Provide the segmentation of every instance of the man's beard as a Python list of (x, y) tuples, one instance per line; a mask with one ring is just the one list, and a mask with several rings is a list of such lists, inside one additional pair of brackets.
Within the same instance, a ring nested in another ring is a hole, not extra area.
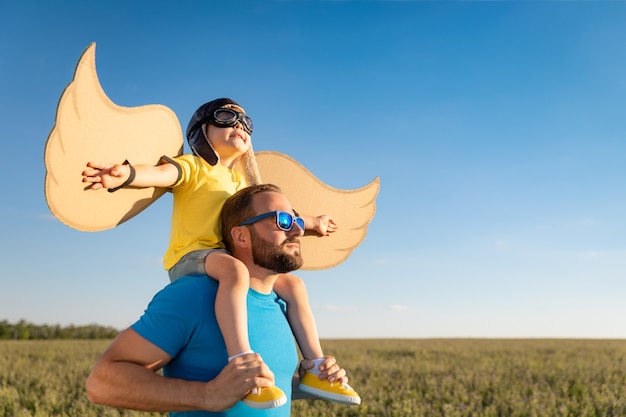
[(250, 227), (253, 262), (257, 265), (272, 271), (279, 273), (287, 273), (299, 269), (303, 264), (303, 260), (299, 252), (292, 255), (285, 253), (283, 249), (284, 245), (298, 241), (298, 238), (288, 238), (280, 245), (273, 244), (259, 237), (254, 229)]

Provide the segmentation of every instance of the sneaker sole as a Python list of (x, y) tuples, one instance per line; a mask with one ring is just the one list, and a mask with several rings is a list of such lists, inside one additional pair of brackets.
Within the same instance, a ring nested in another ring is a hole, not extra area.
[(361, 399), (358, 397), (330, 393), (326, 391), (321, 390), (305, 385), (299, 385), (299, 390), (316, 396), (317, 397), (325, 399), (339, 403), (347, 405), (358, 405), (361, 403)]
[(248, 406), (255, 409), (266, 409), (275, 408), (283, 405), (287, 403), (287, 399), (288, 398), (284, 397), (277, 400), (262, 402), (251, 401), (244, 399), (241, 401)]

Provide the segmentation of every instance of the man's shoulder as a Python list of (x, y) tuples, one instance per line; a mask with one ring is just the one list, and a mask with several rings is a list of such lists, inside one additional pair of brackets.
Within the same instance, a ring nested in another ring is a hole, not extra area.
[(199, 274), (180, 277), (163, 288), (154, 296), (151, 304), (156, 304), (160, 306), (166, 305), (179, 306), (179, 307), (186, 306), (185, 309), (190, 309), (194, 306), (201, 306), (206, 303), (213, 303), (217, 293), (218, 286), (218, 282), (206, 275)]
[(154, 296), (144, 313), (131, 327), (141, 336), (173, 357), (177, 356), (186, 345), (192, 340), (198, 329), (214, 324), (217, 329), (215, 320), (210, 320), (214, 315), (214, 306), (217, 285), (210, 282), (211, 280), (205, 275), (184, 276), (166, 286)]
[(140, 321), (143, 322), (149, 318), (150, 323), (169, 323), (170, 327), (175, 325), (171, 323), (183, 323), (191, 326), (203, 317), (207, 312), (212, 312), (217, 292), (218, 283), (206, 275), (190, 275), (179, 278), (162, 289), (153, 297)]

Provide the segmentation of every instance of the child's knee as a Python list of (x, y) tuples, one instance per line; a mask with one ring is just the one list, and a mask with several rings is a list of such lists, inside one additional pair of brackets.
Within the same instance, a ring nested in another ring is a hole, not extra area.
[(276, 282), (274, 287), (276, 292), (282, 298), (288, 301), (293, 299), (294, 300), (300, 297), (307, 297), (307, 292), (304, 280), (296, 276), (289, 274), (282, 274)]
[(295, 290), (293, 291), (306, 291), (306, 287), (304, 281), (304, 280), (297, 276), (296, 276), (288, 274), (285, 276), (289, 283), (289, 286)]
[(205, 259), (205, 267), (207, 274), (213, 277), (221, 283), (223, 281), (227, 281), (232, 285), (244, 285), (249, 286), (250, 279), (247, 267), (239, 260), (224, 252), (211, 252)]

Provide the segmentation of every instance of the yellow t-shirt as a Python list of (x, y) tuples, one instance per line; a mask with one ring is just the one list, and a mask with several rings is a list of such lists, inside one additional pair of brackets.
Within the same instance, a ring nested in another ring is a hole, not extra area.
[(223, 248), (221, 225), (221, 209), (226, 200), (237, 191), (247, 185), (243, 176), (239, 171), (219, 165), (212, 166), (200, 157), (190, 154), (186, 154), (172, 159), (179, 166), (181, 175), (179, 181), (172, 187), (173, 199), (172, 221), (170, 235), (170, 243), (164, 257), (164, 266), (166, 270), (170, 269), (186, 254), (193, 251), (214, 248)]

